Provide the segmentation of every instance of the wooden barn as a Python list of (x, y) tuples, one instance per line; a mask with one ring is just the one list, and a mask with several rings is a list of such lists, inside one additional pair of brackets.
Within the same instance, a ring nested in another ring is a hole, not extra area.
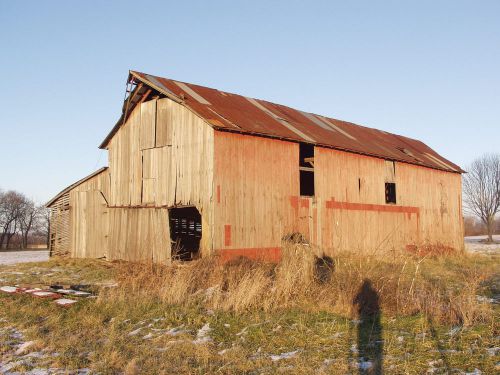
[(461, 169), (421, 142), (413, 139), (252, 98), (137, 72), (130, 71), (127, 83), (127, 94), (120, 119), (99, 147), (108, 150), (109, 165), (65, 189), (47, 204), (52, 213), (50, 240), (52, 254), (112, 259), (145, 260), (167, 263), (174, 257), (189, 259), (216, 253), (227, 259), (241, 255), (278, 261), (283, 241), (288, 238), (303, 238), (311, 245), (311, 250), (329, 256), (339, 251), (374, 252), (403, 251), (423, 245), (459, 250), (463, 245), (463, 234), (461, 192)]

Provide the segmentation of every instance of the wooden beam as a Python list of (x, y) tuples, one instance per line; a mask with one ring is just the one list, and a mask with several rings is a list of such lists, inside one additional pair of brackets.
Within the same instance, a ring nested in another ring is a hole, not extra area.
[(149, 89), (142, 97), (137, 104), (138, 105), (144, 102), (151, 93), (152, 91), (152, 89)]
[(123, 123), (126, 121), (130, 104), (132, 100), (143, 86), (143, 84), (141, 81), (136, 87), (130, 94), (128, 98), (127, 97), (127, 102), (126, 107), (124, 112)]
[(299, 167), (300, 172), (301, 171), (314, 172), (314, 168), (308, 167)]

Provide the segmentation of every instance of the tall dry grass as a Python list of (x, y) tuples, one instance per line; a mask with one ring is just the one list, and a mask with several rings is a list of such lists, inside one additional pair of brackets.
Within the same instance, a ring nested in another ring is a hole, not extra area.
[(467, 325), (479, 322), (486, 322), (492, 319), (491, 306), (478, 302), (476, 296), (481, 287), (481, 283), (492, 275), (495, 270), (484, 262), (479, 266), (473, 257), (462, 254), (437, 257), (420, 257), (409, 254), (401, 254), (392, 258), (348, 253), (340, 254), (326, 263), (317, 258), (309, 246), (291, 243), (283, 248), (282, 261), (278, 264), (263, 263), (241, 258), (224, 264), (216, 257), (209, 257), (187, 263), (175, 263), (171, 266), (123, 263), (117, 267), (118, 288), (102, 291), (100, 300), (136, 298), (160, 300), (167, 304), (186, 305), (201, 305), (207, 308), (238, 312), (254, 309), (268, 311), (282, 308), (297, 307), (315, 310), (321, 309), (351, 316), (355, 316), (354, 302), (364, 282), (369, 280), (377, 296), (381, 310), (386, 316), (423, 314), (434, 321)]

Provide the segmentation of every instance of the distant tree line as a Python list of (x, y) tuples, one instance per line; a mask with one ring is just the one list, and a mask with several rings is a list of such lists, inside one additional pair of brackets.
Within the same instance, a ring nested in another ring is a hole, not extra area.
[(48, 244), (49, 211), (42, 205), (38, 205), (33, 201), (20, 192), (14, 191), (5, 191), (0, 190), (0, 249), (17, 248), (26, 249), (31, 244)]
[[(482, 236), (487, 235), (488, 231), (486, 225), (480, 220), (473, 216), (464, 216), (464, 226), (465, 236)], [(493, 234), (500, 235), (500, 217), (495, 220)]]

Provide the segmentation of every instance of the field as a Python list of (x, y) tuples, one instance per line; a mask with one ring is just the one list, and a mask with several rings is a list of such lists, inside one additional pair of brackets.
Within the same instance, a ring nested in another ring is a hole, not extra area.
[(58, 373), (193, 374), (215, 373), (220, 374), (343, 374), (350, 373), (421, 374), (491, 374), (500, 372), (500, 335), (498, 321), (500, 286), (500, 260), (496, 254), (465, 254), (442, 257), (400, 255), (384, 262), (380, 256), (363, 257), (341, 253), (337, 258), (319, 262), (306, 247), (289, 246), (280, 265), (261, 264), (244, 260), (223, 264), (214, 258), (168, 267), (93, 260), (74, 260), (54, 259), (44, 262), (0, 266), (0, 285), (31, 285), (74, 284), (87, 285), (93, 296), (66, 308), (58, 306), (51, 300), (35, 298), (30, 295), (0, 293), (0, 373), (54, 374)]

